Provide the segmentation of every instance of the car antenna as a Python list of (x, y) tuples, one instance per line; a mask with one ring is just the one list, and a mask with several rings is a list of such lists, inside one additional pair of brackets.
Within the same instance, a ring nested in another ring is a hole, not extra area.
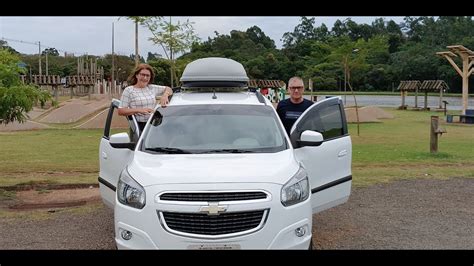
[(215, 89), (214, 88), (213, 93), (212, 99), (217, 99), (217, 97), (215, 93)]

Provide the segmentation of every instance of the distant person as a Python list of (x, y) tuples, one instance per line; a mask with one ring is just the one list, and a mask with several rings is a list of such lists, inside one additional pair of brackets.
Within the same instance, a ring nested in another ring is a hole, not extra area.
[(118, 114), (124, 116), (135, 115), (141, 132), (142, 132), (150, 115), (154, 110), (156, 103), (156, 97), (161, 95), (160, 102), (161, 106), (164, 107), (169, 103), (169, 96), (174, 93), (170, 87), (151, 84), (149, 82), (154, 80), (155, 75), (151, 66), (147, 64), (139, 64), (131, 74), (127, 81), (130, 86), (126, 87), (123, 92), (121, 98), (121, 103), (118, 109)]
[(304, 85), (303, 80), (299, 77), (294, 76), (290, 79), (288, 83), (288, 87), (290, 98), (280, 101), (277, 106), (277, 112), (289, 136), (291, 128), (295, 122), (307, 108), (308, 108), (314, 103), (311, 101), (303, 98)]

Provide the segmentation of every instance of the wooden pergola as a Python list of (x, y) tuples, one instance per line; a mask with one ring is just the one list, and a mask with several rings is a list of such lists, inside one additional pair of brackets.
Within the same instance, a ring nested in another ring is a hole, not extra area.
[(285, 82), (284, 82), (280, 80), (261, 80), (251, 79), (253, 80), (249, 80), (249, 87), (260, 88), (281, 88), (285, 86)]
[(399, 109), (406, 109), (405, 101), (405, 97), (409, 91), (414, 91), (416, 92), (415, 97), (415, 108), (417, 108), (417, 96), (418, 88), (420, 87), (421, 83), (420, 81), (414, 80), (408, 80), (404, 81), (400, 81), (400, 83), (397, 89), (398, 90), (401, 92), (401, 96), (402, 100), (401, 107), (400, 105)]
[(265, 88), (273, 89), (275, 98), (273, 99), (268, 98), (273, 102), (278, 102), (283, 99), (277, 94), (279, 90), (286, 87), (286, 83), (280, 80), (272, 80), (250, 79), (248, 85), (250, 87), (262, 89)]
[[(474, 63), (474, 52), (461, 45), (446, 46), (451, 51), (437, 52), (437, 55), (445, 57), (457, 72), (462, 78), (462, 114), (464, 115), (466, 114), (466, 110), (468, 106), (468, 88), (469, 76), (474, 72), (474, 68), (472, 67)], [(453, 60), (454, 57), (458, 57), (458, 54), (462, 61), (462, 70), (458, 66)]]
[(444, 90), (449, 90), (449, 86), (442, 80), (425, 80), (421, 82), (417, 80), (410, 80), (408, 81), (401, 81), (397, 89), (401, 92), (402, 104), (399, 109), (406, 109), (405, 101), (405, 97), (407, 92), (415, 92), (415, 107), (413, 108), (418, 108), (418, 92), (424, 92), (424, 110), (428, 110), (427, 102), (428, 92), (440, 92), (439, 101), (439, 109), (442, 109), (442, 99)]

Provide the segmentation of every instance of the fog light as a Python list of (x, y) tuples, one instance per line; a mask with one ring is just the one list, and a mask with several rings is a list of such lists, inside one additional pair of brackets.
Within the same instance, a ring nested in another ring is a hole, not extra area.
[(125, 230), (124, 229), (121, 233), (121, 237), (125, 240), (130, 240), (132, 237), (132, 232)]
[(300, 227), (296, 229), (295, 228), (295, 232), (296, 236), (301, 237), (305, 235), (306, 231), (305, 227)]

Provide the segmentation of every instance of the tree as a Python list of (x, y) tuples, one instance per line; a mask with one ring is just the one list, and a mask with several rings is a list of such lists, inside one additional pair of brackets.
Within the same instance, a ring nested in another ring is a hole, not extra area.
[(246, 34), (248, 38), (252, 40), (255, 43), (261, 43), (265, 48), (270, 49), (275, 49), (276, 47), (274, 42), (270, 37), (266, 36), (264, 32), (257, 26), (252, 26), (246, 30)]
[(351, 74), (351, 70), (367, 66), (365, 61), (368, 53), (367, 49), (364, 49), (365, 44), (363, 39), (359, 39), (357, 42), (353, 42), (346, 37), (339, 38), (342, 44), (337, 47), (329, 57), (340, 62), (343, 67), (344, 71), (344, 87), (346, 92), (346, 84), (348, 85), (352, 94), (354, 98), (356, 114), (357, 122), (357, 135), (359, 136), (360, 132), (359, 125), (359, 119), (357, 101), (352, 87), (350, 82)]
[(27, 112), (32, 111), (33, 105), (40, 101), (42, 106), (44, 106), (45, 102), (51, 99), (51, 96), (48, 91), (43, 91), (34, 86), (22, 84), (19, 75), (26, 72), (24, 68), (20, 67), (20, 58), (5, 49), (0, 49), (0, 124), (7, 124), (16, 121), (23, 123), (27, 118)]
[(146, 61), (147, 62), (161, 58), (162, 58), (162, 55), (158, 53), (156, 53), (148, 52), (147, 58)]
[(142, 24), (146, 26), (153, 34), (149, 39), (163, 48), (166, 56), (171, 63), (171, 86), (173, 87), (175, 83), (178, 84), (174, 60), (176, 54), (183, 53), (190, 49), (194, 43), (198, 42), (199, 40), (192, 25), (193, 23), (188, 20), (183, 23), (179, 21), (175, 24), (172, 23), (171, 17), (169, 17), (169, 21), (165, 21), (162, 17), (143, 17)]
[(128, 16), (127, 19), (134, 21), (135, 25), (135, 67), (139, 65), (140, 59), (138, 45), (138, 26), (140, 23), (142, 26), (145, 21), (146, 20), (154, 18), (160, 18), (162, 17), (143, 16)]
[(288, 32), (284, 33), (282, 38), (283, 42), (283, 47), (287, 48), (295, 45), (302, 41), (307, 40), (315, 39), (315, 27), (314, 29), (315, 18), (308, 18), (302, 15), (300, 24), (299, 24), (295, 27), (293, 32)]
[(9, 52), (14, 54), (18, 54), (20, 53), (16, 51), (16, 50), (9, 46), (7, 41), (1, 40), (0, 41), (0, 49), (5, 49), (9, 51)]
[(44, 49), (42, 53), (42, 55), (46, 55), (46, 54), (54, 56), (58, 56), (59, 55), (59, 51), (58, 53), (57, 49), (53, 48), (46, 48), (48, 49)]

